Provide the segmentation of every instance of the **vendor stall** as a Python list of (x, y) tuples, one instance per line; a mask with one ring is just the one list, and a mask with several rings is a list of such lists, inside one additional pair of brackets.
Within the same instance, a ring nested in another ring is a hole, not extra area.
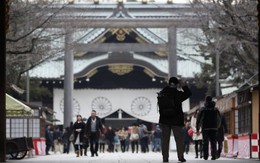
[(34, 113), (32, 109), (26, 105), (9, 95), (7, 93), (6, 96), (6, 116), (7, 114), (6, 123), (6, 137), (8, 138), (27, 137), (33, 136), (28, 132), (32, 129), (29, 126), (30, 121), (33, 114)]
[(28, 106), (12, 97), (10, 95), (6, 94), (6, 110), (7, 114), (6, 119), (6, 135), (7, 139), (14, 139), (27, 137), (28, 138), (32, 138), (34, 149), (32, 152), (33, 155), (45, 155), (45, 126), (48, 124), (52, 124), (53, 122), (53, 113), (52, 109), (45, 107), (29, 104)]
[(28, 151), (30, 151), (31, 152), (34, 147), (33, 144), (32, 136), (29, 136), (30, 127), (28, 125), (29, 119), (33, 114), (33, 110), (29, 107), (11, 96), (7, 94), (6, 95), (6, 112), (7, 116), (6, 121), (6, 135), (7, 139), (6, 146), (6, 154), (12, 158), (17, 159), (22, 159), (26, 156)]

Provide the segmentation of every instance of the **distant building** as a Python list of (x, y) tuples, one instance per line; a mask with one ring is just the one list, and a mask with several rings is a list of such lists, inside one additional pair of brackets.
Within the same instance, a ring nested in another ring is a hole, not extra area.
[[(92, 109), (96, 110), (98, 115), (107, 123), (113, 124), (128, 125), (130, 121), (140, 120), (157, 124), (159, 115), (157, 105), (157, 92), (167, 84), (169, 71), (169, 66), (168, 49), (158, 49), (161, 51), (148, 51), (146, 47), (156, 48), (155, 45), (162, 45), (172, 46), (169, 42), (169, 36), (167, 28), (129, 28), (125, 27), (113, 28), (89, 28), (84, 32), (79, 32), (75, 29), (73, 39), (81, 38), (78, 43), (93, 49), (93, 51), (82, 50), (74, 52), (73, 70), (74, 80), (73, 103), (73, 115), (80, 114), (84, 117), (88, 118)], [(202, 57), (194, 55), (188, 55), (196, 53), (196, 43), (187, 37), (188, 33), (200, 34), (200, 30), (193, 28), (185, 29), (185, 24), (180, 28), (176, 28), (176, 38), (177, 72), (178, 76), (187, 81), (193, 93), (192, 98), (184, 102), (183, 107), (184, 111), (188, 111), (197, 101), (204, 99), (206, 88), (196, 88), (193, 74), (201, 72), (200, 64), (205, 62)], [(56, 123), (63, 124), (64, 101), (64, 55), (45, 62), (30, 71), (30, 77), (33, 79), (41, 79), (41, 85), (48, 88), (53, 91), (53, 99), (43, 99), (44, 104), (53, 108), (57, 118), (61, 121)], [(140, 8), (140, 4), (127, 4), (120, 6), (120, 4), (109, 5), (101, 4), (95, 8), (94, 18), (104, 17), (116, 19), (122, 18), (135, 19), (143, 18), (153, 20), (183, 17), (178, 9), (177, 13), (160, 10), (160, 6), (146, 4)], [(187, 4), (181, 4), (169, 5), (166, 3), (162, 6), (173, 10), (174, 8), (183, 9), (184, 12), (193, 12), (186, 9), (191, 7)], [(138, 52), (128, 51), (117, 51), (112, 48), (122, 48), (123, 45), (147, 45), (147, 47), (141, 46), (133, 46)], [(74, 4), (70, 7), (74, 14), (79, 14), (77, 8), (81, 8), (85, 6)], [(91, 15), (94, 11), (86, 9), (82, 15)], [(109, 49), (104, 52), (99, 50), (105, 48)], [(113, 51), (108, 51), (111, 47)]]

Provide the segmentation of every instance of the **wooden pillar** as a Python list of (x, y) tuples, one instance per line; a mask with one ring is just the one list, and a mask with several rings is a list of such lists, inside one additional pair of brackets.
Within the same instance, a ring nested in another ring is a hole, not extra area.
[(168, 76), (169, 78), (173, 76), (177, 77), (177, 35), (176, 30), (177, 30), (175, 26), (172, 26), (168, 28), (168, 67), (169, 65), (168, 70), (169, 68)]
[(0, 47), (0, 66), (1, 64), (0, 73), (1, 78), (0, 87), (0, 131), (0, 162), (5, 162), (6, 160), (6, 120), (5, 93), (6, 68), (6, 31), (5, 27), (6, 11), (6, 1), (2, 0), (4, 1), (0, 1), (0, 14), (0, 22), (2, 22), (0, 26), (0, 38), (1, 42)]
[(64, 80), (64, 127), (69, 127), (71, 122), (73, 121), (73, 90), (74, 86), (73, 67), (73, 61), (74, 59), (72, 47), (71, 45), (72, 41), (72, 31), (70, 30), (66, 30), (65, 41), (65, 60), (64, 67), (65, 65), (64, 71), (65, 69)]
[(235, 110), (233, 109), (229, 112), (230, 116), (229, 114), (230, 118), (229, 120), (230, 126), (230, 134), (235, 135)]

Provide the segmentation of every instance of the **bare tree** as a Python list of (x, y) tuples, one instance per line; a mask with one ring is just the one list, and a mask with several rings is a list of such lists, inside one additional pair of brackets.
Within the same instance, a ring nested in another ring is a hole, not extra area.
[(216, 67), (215, 69), (216, 55), (220, 54), (220, 78), (231, 84), (233, 86), (240, 86), (245, 83), (254, 84), (258, 81), (258, 35), (257, 12), (257, 1), (251, 0), (196, 0), (191, 3), (195, 9), (202, 7), (204, 10), (198, 10), (197, 14), (201, 19), (201, 21), (205, 21), (205, 14), (208, 15), (208, 24), (203, 23), (204, 24), (201, 28), (205, 36), (202, 42), (200, 38), (196, 38), (201, 41), (198, 52), (207, 59), (211, 60), (213, 64), (206, 64), (202, 66), (202, 73), (196, 75), (199, 84), (203, 84), (208, 83), (210, 92), (214, 88), (215, 84)]
[(6, 67), (7, 75), (7, 83), (12, 84), (18, 84), (20, 80), (21, 74), (29, 70), (39, 64), (52, 57), (59, 55), (63, 48), (61, 42), (64, 35), (64, 31), (56, 29), (48, 29), (48, 24), (53, 17), (61, 10), (63, 9), (65, 5), (62, 6), (49, 15), (44, 10), (51, 5), (56, 1), (36, 1), (14, 0), (10, 0), (10, 11), (9, 16), (10, 20), (9, 27), (7, 34), (6, 42), (7, 46), (6, 55), (7, 63)]

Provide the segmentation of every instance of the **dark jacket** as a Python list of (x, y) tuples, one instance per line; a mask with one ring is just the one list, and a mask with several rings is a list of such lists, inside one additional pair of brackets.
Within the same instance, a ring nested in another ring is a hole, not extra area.
[(115, 134), (114, 130), (107, 130), (106, 135), (105, 136), (108, 141), (113, 142), (114, 140)]
[(191, 95), (192, 94), (190, 90), (187, 86), (184, 86), (182, 87), (183, 91), (180, 91), (176, 89), (178, 88), (166, 86), (162, 91), (168, 93), (166, 94), (170, 94), (174, 95), (175, 110), (175, 114), (171, 117), (166, 117), (160, 113), (159, 123), (164, 124), (179, 126), (184, 126), (184, 116), (182, 108), (182, 102), (189, 98)]
[[(73, 126), (74, 136), (74, 144), (75, 142), (76, 141), (78, 136), (79, 136), (79, 139), (80, 143), (83, 143), (84, 141), (85, 128), (85, 124), (86, 123), (82, 122), (81, 123), (75, 122)], [(76, 129), (81, 129), (81, 132), (77, 132)]]
[(197, 131), (201, 126), (202, 130), (218, 130), (219, 125), (221, 120), (220, 119), (220, 114), (218, 109), (216, 108), (215, 107), (215, 103), (214, 101), (210, 101), (210, 102), (205, 103), (205, 106), (201, 108), (200, 113), (199, 111), (197, 118), (196, 127)]
[(69, 143), (69, 139), (70, 135), (67, 129), (62, 135), (62, 143), (64, 144), (68, 144)]
[(189, 128), (183, 127), (182, 130), (183, 138), (184, 142), (191, 142), (192, 141), (192, 137), (188, 134), (188, 129), (189, 131), (190, 127)]
[(51, 145), (53, 144), (53, 133), (50, 129), (46, 128), (45, 132), (46, 144)]
[(218, 128), (217, 136), (217, 140), (220, 141), (224, 141), (224, 137), (225, 133), (229, 132), (227, 131), (227, 127), (226, 120), (224, 116), (225, 115), (221, 115), (221, 124), (219, 130)]
[(161, 138), (162, 132), (160, 128), (156, 128), (155, 132), (153, 134), (154, 138)]
[(62, 134), (59, 130), (54, 130), (53, 135), (53, 140), (61, 140)]
[[(100, 130), (103, 135), (104, 133), (104, 129), (103, 131), (102, 123), (101, 119), (97, 116), (96, 117), (96, 130), (99, 137)], [(91, 121), (92, 117), (90, 116), (87, 121), (86, 128), (86, 135), (88, 135), (89, 136), (91, 132)]]

